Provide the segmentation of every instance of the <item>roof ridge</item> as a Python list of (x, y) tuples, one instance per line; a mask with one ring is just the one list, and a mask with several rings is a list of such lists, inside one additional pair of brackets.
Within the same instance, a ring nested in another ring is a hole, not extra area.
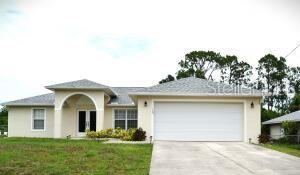
[(181, 81), (188, 79), (201, 79), (203, 78), (198, 78), (191, 76), (190, 77), (186, 77), (178, 79), (175, 79), (175, 80), (163, 83), (154, 85), (153, 86), (145, 87), (148, 88), (159, 86), (173, 83)]
[(144, 88), (146, 87), (141, 87), (135, 86), (137, 87), (124, 86), (120, 86), (112, 87), (111, 85), (111, 88)]
[(205, 81), (205, 82), (214, 83), (220, 85), (224, 85), (228, 86), (235, 87), (243, 88), (248, 90), (252, 90), (261, 91), (256, 89), (255, 89), (248, 87), (247, 87), (243, 85), (230, 84), (225, 82), (219, 82), (208, 79), (200, 78), (191, 76), (189, 77), (181, 78), (176, 80), (167, 82), (165, 83), (159, 84), (152, 86), (149, 87), (154, 87), (159, 85), (163, 85), (164, 84), (177, 82), (181, 80), (191, 79)]
[(201, 78), (193, 77), (185, 77), (187, 78), (183, 78), (168, 82), (144, 88), (144, 89), (137, 90), (135, 93), (139, 93), (139, 95), (143, 94), (145, 95), (162, 94), (166, 95), (167, 94), (172, 95), (177, 93), (178, 94), (190, 94), (188, 95), (197, 94), (202, 94), (200, 95), (206, 94), (225, 95), (225, 94), (229, 95), (230, 94), (248, 96), (254, 95), (255, 96), (262, 96), (263, 94), (261, 91), (248, 87), (241, 86), (233, 84), (229, 84), (222, 82), (218, 82)]
[(53, 84), (51, 85), (45, 86), (47, 89), (47, 87), (50, 88), (56, 86), (68, 84), (75, 83), (82, 81), (86, 81), (92, 83), (102, 86), (109, 87), (107, 88), (111, 87), (103, 84), (100, 84), (100, 83), (87, 79), (80, 79), (78, 80), (68, 81), (66, 82)]
[(47, 86), (44, 87), (50, 90), (67, 89), (88, 89), (97, 90), (101, 90), (105, 91), (108, 95), (116, 95), (118, 94), (114, 92), (110, 86), (105, 85), (98, 83), (97, 82), (86, 79), (82, 79), (78, 80), (72, 81), (56, 84)]

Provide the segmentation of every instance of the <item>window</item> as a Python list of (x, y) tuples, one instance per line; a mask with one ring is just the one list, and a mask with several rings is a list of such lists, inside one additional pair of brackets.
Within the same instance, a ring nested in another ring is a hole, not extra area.
[(114, 112), (114, 127), (117, 128), (127, 129), (132, 128), (137, 128), (137, 110), (135, 109), (115, 109)]
[(35, 130), (45, 130), (45, 109), (33, 109), (32, 124), (32, 129)]
[(132, 128), (137, 128), (137, 110), (135, 109), (128, 109), (127, 112), (127, 129)]
[(124, 129), (126, 129), (126, 110), (124, 109), (117, 109), (114, 111), (115, 123), (115, 128), (119, 128), (117, 127)]

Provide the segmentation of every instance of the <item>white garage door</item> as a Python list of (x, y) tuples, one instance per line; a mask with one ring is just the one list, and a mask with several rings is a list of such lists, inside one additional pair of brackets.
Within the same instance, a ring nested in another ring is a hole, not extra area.
[(188, 141), (243, 141), (243, 104), (237, 103), (218, 103), (180, 102), (155, 102), (154, 109), (154, 138), (157, 140), (165, 140)]

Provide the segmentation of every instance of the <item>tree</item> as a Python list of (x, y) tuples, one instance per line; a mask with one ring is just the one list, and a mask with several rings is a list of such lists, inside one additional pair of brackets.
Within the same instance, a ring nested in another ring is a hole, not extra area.
[(176, 80), (175, 79), (173, 76), (169, 74), (166, 78), (161, 80), (160, 82), (159, 80), (159, 84), (160, 84), (168, 82)]
[(291, 93), (300, 94), (300, 67), (291, 67), (289, 70), (288, 76), (289, 84), (289, 89)]
[(291, 99), (291, 103), (289, 105), (289, 110), (290, 112), (294, 112), (300, 110), (300, 95), (299, 93), (295, 93), (294, 97)]
[(1, 110), (0, 108), (0, 125), (7, 125), (8, 123), (7, 119), (8, 115), (8, 112), (6, 108), (4, 106)]
[(297, 133), (299, 124), (297, 122), (291, 121), (284, 121), (282, 124), (283, 130), (284, 128), (284, 134), (287, 135), (296, 135)]
[(222, 56), (218, 53), (216, 53), (212, 51), (193, 51), (187, 54), (186, 53), (184, 60), (179, 61), (179, 65), (181, 69), (177, 72), (177, 79), (193, 76), (194, 77), (206, 79), (213, 80), (213, 72), (220, 68), (220, 63)]
[(267, 121), (280, 116), (280, 114), (274, 111), (270, 110), (268, 110), (262, 107), (261, 112), (261, 122)]
[[(258, 82), (257, 80), (258, 89), (263, 90), (264, 90), (270, 94), (270, 96), (265, 97), (264, 102), (267, 106), (267, 110), (272, 110), (275, 105), (275, 101), (277, 103), (276, 108), (283, 111), (283, 104), (287, 97), (285, 91), (285, 87), (286, 89), (285, 83), (287, 76), (286, 71), (287, 69), (286, 60), (282, 57), (279, 59), (273, 55), (269, 54), (263, 57), (259, 60), (259, 64), (257, 68), (256, 68), (258, 72)], [(278, 94), (276, 90), (280, 92)]]
[(251, 66), (247, 63), (242, 61), (238, 61), (238, 58), (235, 56), (228, 56), (227, 54), (227, 56), (222, 59), (221, 59), (220, 63), (221, 69), (221, 82), (226, 82), (229, 84), (234, 84), (239, 86), (242, 85), (248, 85), (250, 84), (250, 80), (252, 73), (252, 66)]
[(286, 59), (282, 57), (279, 57), (281, 58), (277, 61), (276, 68), (277, 70), (275, 74), (275, 78), (277, 87), (277, 93), (275, 96), (275, 106), (276, 108), (282, 115), (286, 113), (288, 109), (288, 102), (287, 87), (286, 85), (288, 80), (288, 75), (287, 73), (288, 67), (286, 64)]
[(291, 99), (291, 103), (289, 105), (289, 111), (292, 112), (300, 110), (300, 67), (291, 67), (289, 70), (288, 76), (289, 84), (289, 92), (294, 94), (293, 98)]
[[(275, 111), (265, 109), (265, 107), (264, 109), (262, 105), (261, 110), (261, 122), (264, 122), (275, 118), (280, 116), (280, 114)], [(269, 135), (270, 133), (270, 129), (269, 125), (262, 125), (261, 129), (262, 133), (267, 134)]]

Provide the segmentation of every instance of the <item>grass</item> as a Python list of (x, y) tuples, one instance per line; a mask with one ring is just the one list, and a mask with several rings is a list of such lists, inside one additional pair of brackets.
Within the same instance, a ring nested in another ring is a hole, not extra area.
[(148, 174), (150, 164), (152, 149), (152, 145), (148, 144), (140, 145), (118, 144), (104, 144), (98, 141), (82, 140), (52, 139), (17, 138), (0, 138), (0, 169), (1, 175), (9, 174), (40, 174), (38, 175), (47, 174), (98, 174), (107, 174), (111, 175), (116, 174), (120, 175), (125, 174)]
[(269, 143), (267, 144), (261, 144), (261, 146), (281, 152), (295, 156), (300, 157), (300, 144), (292, 144), (276, 143)]

